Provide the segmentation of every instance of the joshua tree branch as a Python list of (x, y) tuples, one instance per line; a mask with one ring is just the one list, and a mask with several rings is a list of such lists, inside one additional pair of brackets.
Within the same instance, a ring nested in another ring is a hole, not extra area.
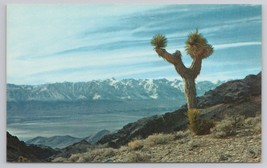
[(178, 64), (178, 61), (176, 57), (174, 57), (164, 49), (160, 48), (155, 48), (155, 49), (158, 54), (158, 55), (162, 57), (170, 63), (174, 65)]
[(178, 73), (184, 78), (185, 78), (189, 71), (189, 69), (185, 66), (183, 62), (182, 62), (180, 50), (179, 52), (178, 50), (173, 54), (168, 53), (165, 49), (157, 48), (155, 48), (155, 49), (159, 56), (163, 57), (166, 60), (170, 63), (174, 65), (177, 72)]

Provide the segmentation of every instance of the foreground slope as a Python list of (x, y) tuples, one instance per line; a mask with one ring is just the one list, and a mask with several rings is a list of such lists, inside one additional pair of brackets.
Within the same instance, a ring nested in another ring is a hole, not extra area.
[(158, 162), (162, 163), (173, 162), (177, 163), (186, 162), (225, 162), (238, 163), (247, 162), (256, 163), (261, 161), (261, 133), (255, 123), (260, 123), (260, 116), (256, 117), (250, 117), (242, 121), (244, 125), (236, 130), (236, 134), (220, 138), (216, 137), (216, 132), (212, 132), (212, 134), (201, 136), (192, 136), (189, 131), (180, 131), (169, 134), (154, 134), (145, 139), (140, 139), (134, 140), (129, 143), (117, 149), (111, 148), (87, 148), (87, 152), (74, 153), (66, 157), (62, 156), (62, 155), (53, 159), (52, 162), (130, 162), (149, 162), (153, 163)]

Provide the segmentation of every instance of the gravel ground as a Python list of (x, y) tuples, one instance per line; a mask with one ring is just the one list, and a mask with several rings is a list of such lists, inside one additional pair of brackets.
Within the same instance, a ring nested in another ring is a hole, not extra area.
[(199, 136), (193, 136), (189, 135), (186, 137), (171, 142), (167, 144), (154, 146), (149, 148), (143, 148), (139, 150), (134, 151), (124, 147), (119, 150), (116, 155), (109, 159), (108, 162), (202, 162), (226, 162), (230, 163), (235, 162), (261, 162), (261, 134), (241, 135), (245, 133), (243, 132), (242, 134), (238, 134), (234, 136), (222, 139), (215, 138), (211, 135)]
[[(201, 136), (203, 137), (198, 136), (194, 137), (188, 142), (184, 143), (184, 141), (176, 141), (172, 144), (167, 145), (155, 148), (150, 151), (155, 153), (151, 160), (153, 162), (260, 162), (261, 152), (261, 138), (260, 134), (255, 136), (241, 137), (235, 137), (224, 139), (218, 139), (210, 138), (210, 136)], [(163, 156), (157, 155), (157, 151), (162, 151)]]

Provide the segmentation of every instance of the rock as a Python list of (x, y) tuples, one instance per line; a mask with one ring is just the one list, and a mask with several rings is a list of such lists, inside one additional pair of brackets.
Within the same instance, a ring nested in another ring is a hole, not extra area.
[(223, 155), (220, 155), (219, 161), (226, 161), (230, 158), (228, 157), (231, 157), (231, 155), (227, 155), (221, 154)]

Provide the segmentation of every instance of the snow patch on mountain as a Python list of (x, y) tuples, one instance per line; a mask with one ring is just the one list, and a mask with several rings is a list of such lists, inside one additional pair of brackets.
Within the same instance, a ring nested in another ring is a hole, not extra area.
[(93, 97), (93, 100), (97, 100), (101, 99), (101, 95), (100, 95), (96, 93), (95, 94)]

